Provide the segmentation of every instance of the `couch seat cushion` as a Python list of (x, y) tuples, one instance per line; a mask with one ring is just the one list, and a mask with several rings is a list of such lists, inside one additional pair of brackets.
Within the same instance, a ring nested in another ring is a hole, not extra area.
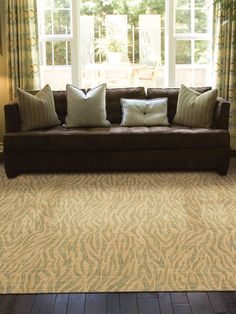
[(132, 150), (161, 149), (202, 148), (229, 147), (229, 135), (228, 131), (216, 129), (192, 129), (187, 127), (177, 126), (133, 127), (122, 127), (118, 125), (112, 125), (111, 128), (77, 128), (67, 129), (61, 126), (56, 127), (44, 130), (24, 132), (8, 133), (4, 138), (4, 149), (14, 151), (89, 151)]

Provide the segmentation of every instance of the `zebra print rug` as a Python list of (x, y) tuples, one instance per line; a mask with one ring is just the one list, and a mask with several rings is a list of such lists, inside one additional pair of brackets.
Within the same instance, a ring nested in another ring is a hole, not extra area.
[(215, 173), (207, 172), (193, 173), (189, 172), (135, 173), (49, 174), (23, 175), (11, 180), (7, 179), (1, 165), (0, 172), (0, 293), (77, 292), (173, 291), (208, 290), (236, 290), (236, 160), (232, 160), (228, 176), (222, 177)]

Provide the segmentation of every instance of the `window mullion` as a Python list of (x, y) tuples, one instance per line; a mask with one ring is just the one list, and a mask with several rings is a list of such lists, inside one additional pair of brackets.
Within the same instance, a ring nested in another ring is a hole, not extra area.
[(191, 82), (192, 80), (191, 84), (194, 85), (194, 73), (195, 57), (195, 41), (193, 38), (191, 41), (191, 65), (192, 69), (191, 76)]
[(174, 1), (172, 0), (166, 0), (165, 5), (166, 3), (166, 13), (165, 20), (166, 18), (165, 43), (165, 60), (166, 72), (167, 74), (165, 78), (165, 86), (171, 87), (175, 86), (175, 58), (176, 60), (175, 52), (176, 48), (175, 50), (176, 43), (174, 35), (175, 17), (175, 8)]
[(71, 13), (72, 23), (72, 34), (71, 48), (72, 68), (72, 84), (79, 87), (81, 84), (81, 71), (82, 73), (81, 66), (82, 66), (81, 61), (81, 55), (80, 40), (81, 42), (80, 33), (80, 0), (72, 0), (72, 9)]
[[(46, 58), (46, 42), (44, 41), (42, 41), (42, 46), (43, 60), (43, 64), (44, 66), (47, 65)], [(42, 34), (40, 34), (41, 37), (43, 33), (43, 36), (45, 36), (45, 11), (43, 10), (39, 13), (41, 13), (42, 21), (43, 21), (42, 25)]]
[(195, 0), (191, 0), (191, 33), (194, 34), (195, 32)]
[[(194, 73), (195, 55), (195, 41), (193, 38), (191, 41), (191, 62), (192, 66), (191, 77), (192, 85), (194, 85)], [(195, 31), (195, 0), (191, 0), (191, 33), (193, 34), (197, 33)]]

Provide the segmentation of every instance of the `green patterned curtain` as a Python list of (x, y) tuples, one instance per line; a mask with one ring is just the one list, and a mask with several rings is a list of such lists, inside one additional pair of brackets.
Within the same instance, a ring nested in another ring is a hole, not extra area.
[(215, 58), (216, 85), (219, 91), (219, 96), (220, 96), (230, 101), (231, 105), (230, 120), (231, 146), (232, 150), (236, 150), (236, 0), (221, 0), (214, 4), (214, 8), (213, 37), (214, 38), (213, 43)]
[(16, 91), (17, 87), (27, 90), (36, 90), (40, 88), (39, 54), (38, 30), (37, 21), (37, 7), (36, 0), (6, 0), (7, 10), (8, 40), (9, 73), (10, 83), (10, 95), (13, 99), (16, 95)]

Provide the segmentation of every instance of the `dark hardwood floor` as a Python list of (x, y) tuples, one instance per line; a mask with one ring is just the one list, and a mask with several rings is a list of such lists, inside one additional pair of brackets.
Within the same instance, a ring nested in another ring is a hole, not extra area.
[(211, 313), (224, 314), (236, 314), (236, 292), (191, 292), (187, 293), (183, 292), (178, 292), (174, 293), (130, 293), (86, 294), (39, 294), (17, 295), (0, 295), (0, 313), (3, 314), (207, 314)]

